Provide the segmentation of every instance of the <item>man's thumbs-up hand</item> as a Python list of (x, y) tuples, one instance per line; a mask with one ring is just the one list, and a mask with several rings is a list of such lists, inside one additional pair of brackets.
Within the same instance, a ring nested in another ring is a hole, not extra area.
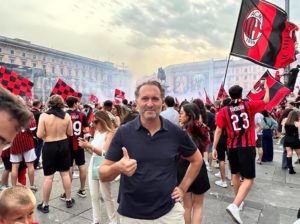
[(137, 161), (133, 159), (130, 159), (127, 149), (124, 146), (122, 149), (123, 153), (123, 157), (122, 158), (119, 162), (119, 168), (120, 172), (128, 176), (132, 176), (135, 172), (137, 167)]

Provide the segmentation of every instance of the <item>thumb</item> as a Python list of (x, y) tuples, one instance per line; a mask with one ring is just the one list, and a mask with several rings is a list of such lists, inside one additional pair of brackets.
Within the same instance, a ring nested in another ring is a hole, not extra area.
[(129, 157), (127, 149), (124, 147), (122, 148), (123, 154), (123, 158), (130, 159), (130, 157)]

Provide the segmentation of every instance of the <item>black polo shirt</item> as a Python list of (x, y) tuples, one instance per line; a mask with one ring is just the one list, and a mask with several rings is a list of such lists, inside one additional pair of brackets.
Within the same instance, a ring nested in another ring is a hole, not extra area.
[(176, 186), (177, 182), (177, 169), (176, 156), (179, 151), (183, 156), (188, 157), (194, 154), (197, 148), (191, 140), (187, 133), (180, 128), (164, 118), (160, 117), (161, 123), (162, 124), (160, 130), (152, 136), (150, 134), (148, 130), (141, 125), (139, 116), (132, 121), (120, 127), (116, 133), (109, 148), (106, 159), (113, 161), (119, 161), (123, 156), (122, 147), (126, 148), (130, 158), (137, 160), (137, 169), (134, 175), (130, 177), (122, 174), (121, 176), (118, 200), (119, 204), (118, 212), (124, 216), (139, 219), (146, 219), (151, 220), (159, 218), (169, 212), (174, 207), (174, 202), (170, 196)]

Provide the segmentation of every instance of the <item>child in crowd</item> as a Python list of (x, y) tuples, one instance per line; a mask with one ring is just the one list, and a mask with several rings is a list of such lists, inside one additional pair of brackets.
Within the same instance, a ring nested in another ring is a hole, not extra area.
[(0, 194), (0, 224), (38, 224), (37, 222), (33, 222), (33, 215), (36, 205), (36, 199), (32, 191), (28, 188), (24, 186), (14, 186), (3, 190)]

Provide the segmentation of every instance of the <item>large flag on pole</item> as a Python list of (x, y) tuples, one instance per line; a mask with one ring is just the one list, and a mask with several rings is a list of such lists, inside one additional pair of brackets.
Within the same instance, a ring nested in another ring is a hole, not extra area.
[(252, 90), (248, 93), (247, 97), (251, 100), (261, 100), (264, 98), (265, 92), (264, 87), (263, 89), (264, 83), (266, 81), (269, 88), (270, 100), (268, 104), (266, 105), (265, 109), (270, 112), (271, 112), (273, 108), (279, 104), (290, 92), (290, 90), (280, 82), (275, 80), (275, 78), (271, 75), (269, 71), (267, 70), (261, 78), (257, 81)]
[(64, 100), (69, 96), (74, 96), (80, 98), (82, 97), (82, 94), (78, 92), (76, 92), (73, 88), (66, 84), (63, 80), (59, 79), (56, 84), (53, 88), (52, 93), (51, 91), (51, 96), (55, 94), (61, 95)]
[(23, 96), (32, 97), (32, 92), (31, 92), (33, 85), (33, 83), (28, 79), (19, 75), (17, 72), (9, 70), (4, 67), (0, 67), (0, 85), (12, 92), (13, 94)]
[(223, 81), (218, 92), (217, 99), (218, 100), (223, 100), (228, 97), (228, 95), (226, 91), (225, 92), (224, 83)]
[(263, 0), (242, 0), (242, 3), (240, 11), (232, 47), (231, 54), (251, 61), (260, 65), (271, 68), (276, 69), (285, 67), (296, 60), (295, 55), (295, 47), (296, 37), (295, 32), (299, 28), (295, 25), (287, 20), (287, 13), (282, 9), (275, 5)]

